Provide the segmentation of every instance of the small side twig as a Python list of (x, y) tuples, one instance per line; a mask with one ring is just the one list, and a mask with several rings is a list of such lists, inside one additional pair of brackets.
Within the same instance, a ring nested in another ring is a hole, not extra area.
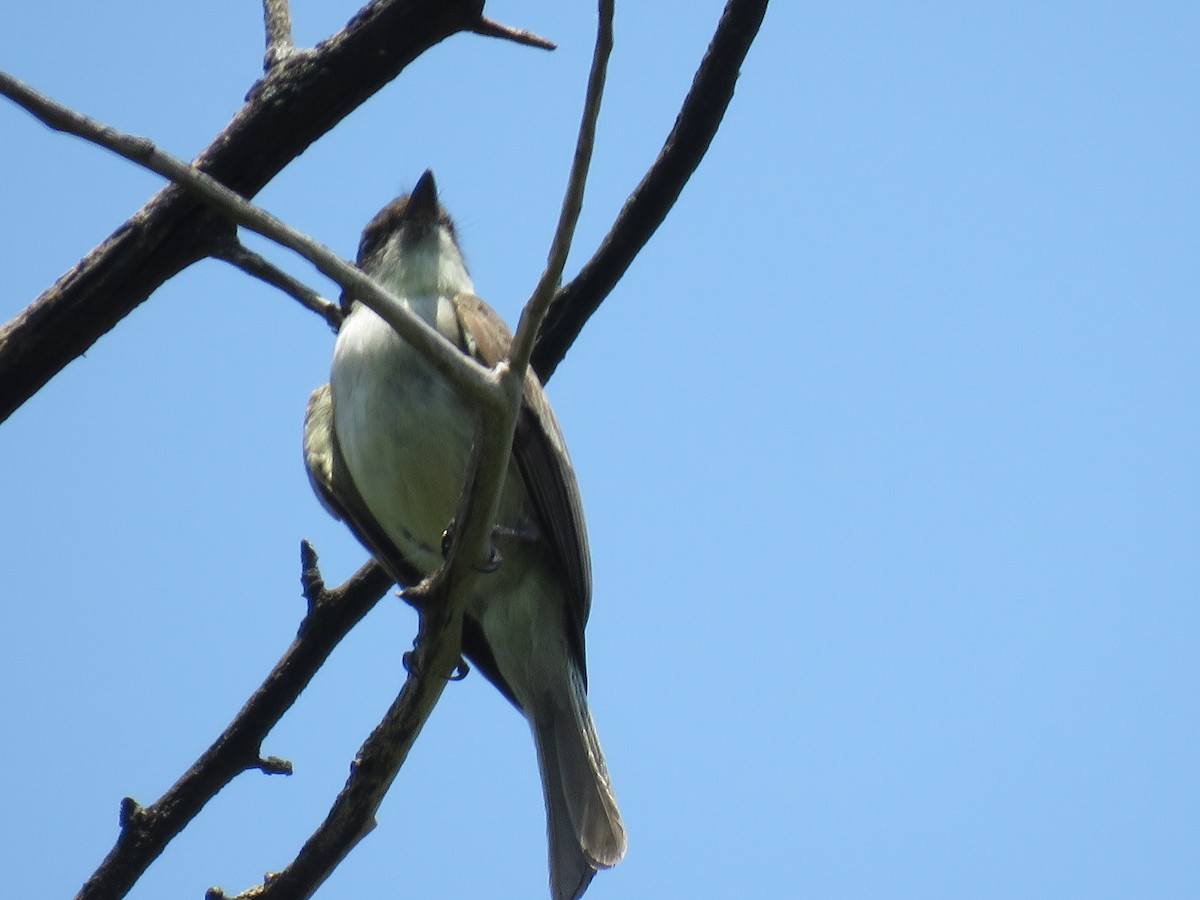
[(527, 46), (548, 50), (557, 50), (557, 44), (531, 31), (508, 26), (486, 17), (481, 17), (476, 24), (470, 30), (475, 33), (484, 36), (508, 40)]
[(255, 767), (265, 774), (272, 775), (280, 774), (289, 776), (293, 774), (293, 764), (288, 760), (275, 756), (268, 756), (259, 759)]
[(263, 0), (266, 47), (264, 58), (264, 71), (268, 72), (293, 52), (295, 48), (293, 37), (289, 0)]
[(340, 327), (343, 316), (339, 305), (323, 297), (314, 290), (276, 266), (264, 257), (248, 248), (237, 239), (230, 239), (217, 246), (214, 251), (215, 257), (227, 262), (248, 274), (276, 288), (297, 300), (301, 305), (325, 319), (335, 333)]

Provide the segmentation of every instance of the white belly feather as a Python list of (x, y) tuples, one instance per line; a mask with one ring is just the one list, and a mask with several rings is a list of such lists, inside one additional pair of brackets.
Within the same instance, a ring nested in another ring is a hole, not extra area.
[[(453, 516), (462, 487), (474, 431), (473, 416), (454, 391), (384, 320), (366, 308), (358, 305), (342, 326), (335, 347), (331, 376), (335, 427), (348, 469), (369, 510), (391, 538), (422, 570), (431, 571), (441, 562), (441, 535)], [(436, 321), (454, 313), (448, 300), (429, 298), (440, 308), (427, 310)]]
[[(464, 480), (474, 433), (474, 415), (447, 383), (375, 313), (358, 306), (342, 325), (335, 347), (331, 378), (335, 429), (349, 472), (370, 513), (402, 552), (426, 574), (442, 563), (442, 535), (455, 513)], [(515, 468), (511, 465), (500, 503), (501, 523), (509, 527), (495, 539), (502, 559), (498, 570), (485, 576), (467, 607), (488, 634), (507, 636), (493, 645), (496, 662), (524, 708), (533, 701), (524, 686), (541, 682), (528, 670), (547, 663), (559, 668), (567, 654), (564, 635), (562, 588), (544, 556), (546, 551), (526, 536), (537, 529)], [(431, 305), (421, 313), (436, 314)]]

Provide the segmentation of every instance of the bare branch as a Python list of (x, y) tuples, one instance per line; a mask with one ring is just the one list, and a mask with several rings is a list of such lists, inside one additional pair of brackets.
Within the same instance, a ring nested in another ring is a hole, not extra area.
[(283, 62), (295, 49), (293, 38), (289, 0), (263, 0), (266, 47), (264, 58), (264, 71), (268, 71)]
[[(197, 195), (231, 221), (264, 236), (296, 252), (380, 315), (465, 395), (486, 403), (497, 403), (500, 397), (488, 370), (463, 353), (358, 268), (342, 260), (328, 248), (291, 227), (196, 168), (158, 149), (151, 140), (119, 131), (53, 101), (19, 81), (0, 72), (0, 91), (52, 128), (89, 140), (169, 179)], [(207, 251), (218, 256), (234, 239), (224, 232)]]
[(293, 775), (293, 766), (290, 761), (274, 756), (270, 756), (259, 759), (255, 767), (265, 774), (272, 775), (272, 774), (289, 775)]
[[(245, 197), (251, 197), (293, 159), (427, 49), (452, 34), (475, 27), (481, 17), (482, 0), (374, 0), (353, 17), (346, 27), (311, 53), (293, 54), (253, 86), (248, 102), (195, 161), (196, 167)], [(168, 279), (204, 255), (232, 228), (222, 217), (179, 188), (169, 185), (0, 331), (0, 422), (67, 364), (82, 353)]]
[(522, 377), (527, 366), (535, 338), (561, 279), (582, 206), (588, 172), (594, 147), (596, 124), (601, 106), (608, 62), (613, 44), (612, 24), (614, 0), (599, 0), (596, 42), (586, 90), (585, 102), (567, 187), (545, 270), (524, 309), (509, 354), (514, 370)]
[(343, 317), (339, 305), (321, 296), (315, 291), (279, 268), (261, 255), (250, 250), (238, 240), (233, 240), (216, 248), (214, 255), (258, 279), (282, 291), (297, 300), (301, 305), (324, 318), (335, 333), (339, 328)]
[(0, 71), (0, 93), (8, 97), (52, 129), (80, 137), (106, 148), (136, 163), (158, 171), (152, 163), (155, 152), (154, 144), (147, 139), (125, 133), (76, 112), (52, 100), (18, 79)]
[(471, 30), (480, 35), (508, 40), (528, 46), (551, 51), (557, 49), (557, 44), (533, 32), (508, 26), (486, 17), (482, 17)]
[(350, 777), (334, 802), (326, 819), (315, 831), (291, 863), (282, 870), (274, 873), (263, 883), (238, 894), (234, 900), (267, 900), (272, 897), (290, 900), (311, 897), (353, 847), (374, 827), (376, 812), (458, 662), (461, 619), (437, 622), (436, 627), (426, 627), (426, 617), (422, 616), (422, 628), (417, 640), (421, 651), (403, 688), (381, 722), (367, 739), (356, 757)]
[(768, 0), (728, 0), (720, 21), (672, 129), (656, 161), (630, 195), (599, 248), (574, 279), (558, 291), (541, 328), (530, 363), (543, 381), (548, 379), (589, 318), (608, 295), (669, 212), (708, 149), (732, 98), (741, 66), (761, 24)]
[(295, 640), (225, 731), (163, 796), (146, 808), (127, 797), (122, 803), (121, 832), (115, 846), (78, 894), (76, 900), (104, 900), (124, 896), (163, 849), (228, 782), (248, 768), (280, 773), (290, 768), (283, 759), (260, 756), (261, 743), (307, 685), (338, 642), (371, 610), (393, 582), (378, 565), (369, 562), (339, 588), (326, 590), (316, 569), (316, 555), (306, 541), (302, 547), (303, 579), (310, 607)]

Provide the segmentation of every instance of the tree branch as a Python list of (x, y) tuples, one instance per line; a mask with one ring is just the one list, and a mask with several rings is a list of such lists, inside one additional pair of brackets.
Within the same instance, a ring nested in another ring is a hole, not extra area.
[(557, 50), (557, 44), (533, 32), (508, 26), (486, 17), (481, 17), (479, 21), (471, 30), (480, 35), (508, 40), (521, 44), (541, 49), (550, 50)]
[[(311, 53), (291, 55), (252, 87), (247, 103), (195, 161), (197, 167), (244, 197), (252, 197), (287, 164), (430, 47), (458, 31), (474, 29), (481, 17), (482, 0), (375, 0), (358, 12), (344, 28)], [(173, 184), (163, 190), (0, 331), (0, 422), (66, 365), (82, 353), (169, 278), (208, 253), (232, 228), (224, 218)]]
[[(376, 812), (460, 659), (461, 611), (440, 604), (441, 615), (421, 612), (421, 625), (408, 678), (380, 724), (365, 741), (353, 763), (350, 777), (334, 802), (324, 822), (314, 832), (295, 857), (283, 870), (271, 874), (263, 883), (241, 892), (233, 900), (299, 900), (311, 897), (353, 847), (374, 828)], [(220, 900), (227, 895), (215, 888), (208, 893), (209, 900)], [(461, 588), (445, 583), (448, 591), (461, 593)]]
[[(499, 399), (488, 371), (473, 359), (462, 354), (450, 342), (354, 265), (348, 264), (319, 242), (296, 230), (195, 167), (161, 150), (151, 140), (125, 133), (71, 110), (5, 74), (0, 72), (0, 91), (52, 128), (89, 140), (186, 188), (224, 215), (225, 219), (264, 236), (297, 253), (384, 318), (405, 340), (423, 353), (430, 363), (465, 395), (483, 403), (495, 403)], [(214, 234), (207, 255), (221, 257), (236, 240), (227, 229)]]
[(128, 797), (121, 805), (121, 831), (115, 846), (78, 894), (76, 900), (104, 900), (124, 896), (166, 846), (228, 782), (242, 772), (252, 768), (280, 771), (282, 761), (260, 757), (262, 741), (299, 696), (336, 645), (379, 601), (393, 581), (378, 565), (369, 562), (341, 586), (329, 591), (321, 581), (315, 553), (306, 541), (302, 545), (302, 581), (309, 608), (294, 641), (229, 726), (181, 778), (154, 804), (144, 808)]
[[(502, 363), (499, 384), (508, 397), (504, 405), (488, 404), (479, 406), (480, 426), (467, 482), (463, 489), (454, 521), (458, 524), (448, 560), (434, 574), (403, 594), (418, 609), (420, 624), (404, 687), (379, 724), (359, 750), (350, 776), (323, 823), (313, 833), (290, 864), (258, 885), (240, 894), (233, 900), (299, 900), (311, 897), (353, 847), (374, 828), (374, 816), (460, 660), (463, 609), (476, 581), (481, 577), (497, 513), (522, 396), (523, 380)], [(223, 892), (209, 891), (209, 900), (222, 900)]]
[(268, 72), (277, 65), (281, 64), (295, 49), (293, 37), (289, 0), (263, 0), (265, 34), (266, 46), (264, 58), (264, 71)]
[(220, 245), (214, 251), (215, 257), (227, 262), (248, 274), (276, 288), (297, 300), (301, 305), (325, 319), (333, 331), (337, 331), (343, 318), (339, 305), (321, 296), (314, 290), (280, 269), (261, 255), (250, 250), (238, 240), (232, 239), (229, 243)]
[(523, 378), (533, 347), (534, 341), (561, 280), (582, 206), (588, 172), (594, 148), (596, 125), (600, 111), (608, 63), (613, 43), (612, 21), (614, 0), (599, 0), (597, 34), (574, 155), (559, 219), (548, 256), (547, 265), (522, 313), (509, 355), (519, 376)]
[(729, 0), (674, 125), (656, 161), (630, 195), (599, 248), (574, 279), (558, 291), (541, 328), (531, 362), (542, 381), (548, 379), (590, 317), (604, 300), (665, 218), (708, 149), (734, 93), (738, 73), (765, 14), (768, 0)]

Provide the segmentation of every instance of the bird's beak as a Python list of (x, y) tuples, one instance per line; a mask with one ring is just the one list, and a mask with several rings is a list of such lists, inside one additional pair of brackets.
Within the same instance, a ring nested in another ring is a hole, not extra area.
[(422, 222), (435, 222), (438, 217), (438, 198), (435, 180), (431, 170), (426, 170), (418, 180), (410, 195), (404, 215), (407, 220)]

